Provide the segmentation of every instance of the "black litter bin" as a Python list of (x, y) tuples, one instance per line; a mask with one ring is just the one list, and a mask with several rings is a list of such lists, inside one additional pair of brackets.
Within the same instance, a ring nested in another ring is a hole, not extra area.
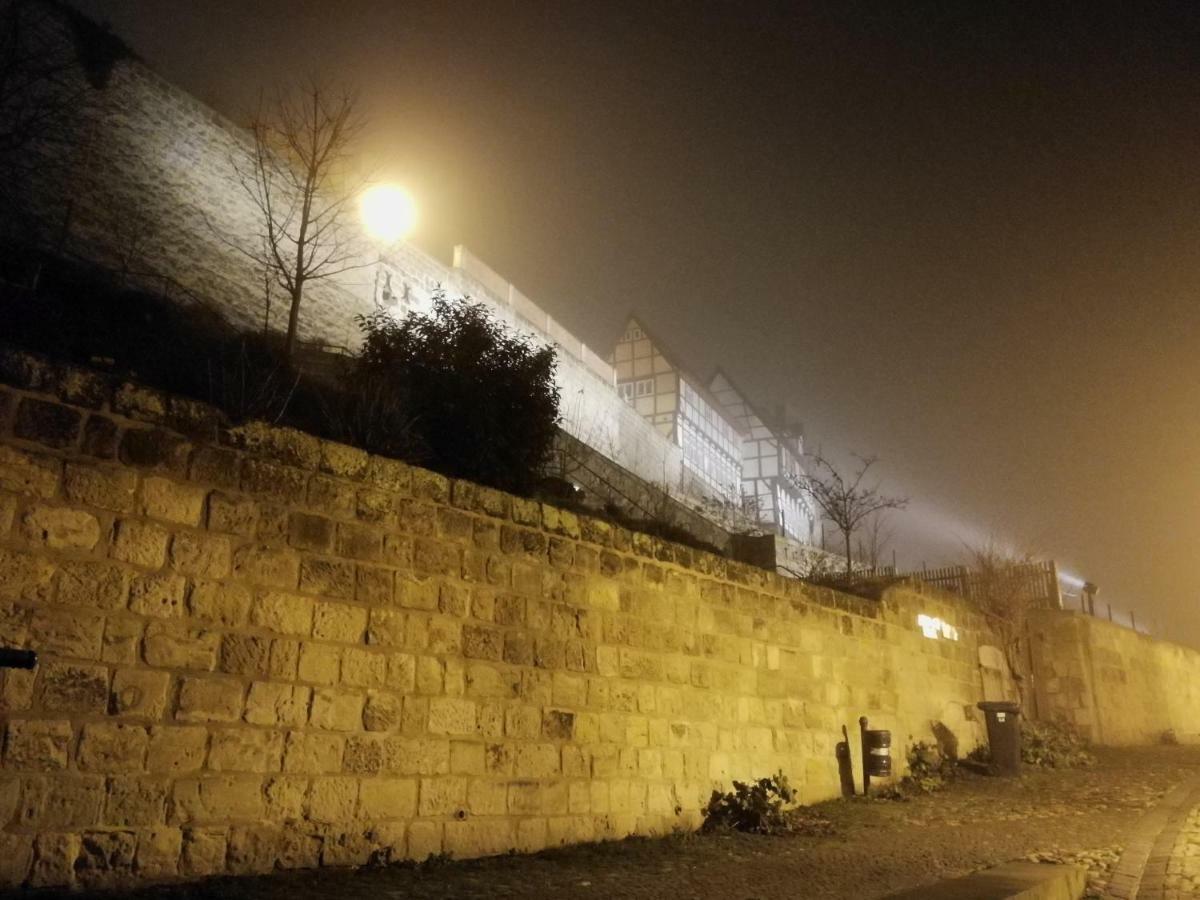
[(985, 713), (992, 767), (1000, 775), (1014, 775), (1019, 773), (1021, 761), (1021, 737), (1019, 717), (1020, 707), (1018, 703), (1009, 701), (987, 701), (978, 703), (977, 707)]

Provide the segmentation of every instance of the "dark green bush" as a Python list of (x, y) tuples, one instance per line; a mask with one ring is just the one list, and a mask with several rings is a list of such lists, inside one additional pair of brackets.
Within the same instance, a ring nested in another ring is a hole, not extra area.
[(788, 818), (783, 808), (795, 800), (796, 793), (783, 773), (779, 772), (774, 776), (764, 778), (748, 783), (733, 780), (733, 791), (724, 793), (714, 790), (705, 810), (705, 819), (702, 827), (704, 831), (729, 830), (767, 834), (788, 831)]
[(1022, 760), (1025, 764), (1043, 767), (1066, 768), (1089, 767), (1095, 764), (1097, 758), (1089, 751), (1087, 742), (1071, 727), (1063, 723), (1028, 721), (1021, 724), (1021, 750)]
[(447, 474), (525, 495), (533, 489), (552, 450), (559, 414), (559, 391), (554, 381), (555, 355), (552, 348), (535, 346), (531, 341), (509, 331), (483, 304), (463, 300), (450, 301), (439, 291), (430, 314), (412, 313), (399, 322), (384, 310), (359, 318), (364, 344), (350, 377), (350, 391), (361, 390), (364, 384), (374, 385), (386, 395), (386, 406), (402, 412), (410, 424), (407, 439), (418, 460)]
[(957, 776), (957, 762), (943, 754), (936, 745), (923, 742), (915, 742), (907, 752), (909, 772), (901, 781), (902, 789), (914, 793), (931, 793), (939, 791)]

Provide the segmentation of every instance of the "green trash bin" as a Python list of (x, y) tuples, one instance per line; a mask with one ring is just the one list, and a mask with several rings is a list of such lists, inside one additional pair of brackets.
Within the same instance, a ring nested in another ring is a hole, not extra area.
[(992, 768), (998, 775), (1018, 775), (1021, 767), (1021, 755), (1020, 704), (1010, 701), (986, 701), (978, 703), (977, 707), (985, 713)]

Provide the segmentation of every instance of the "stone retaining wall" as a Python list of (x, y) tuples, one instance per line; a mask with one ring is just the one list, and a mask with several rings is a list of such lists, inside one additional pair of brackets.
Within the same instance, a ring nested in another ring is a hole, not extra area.
[(1044, 718), (1065, 720), (1095, 742), (1112, 746), (1158, 743), (1169, 729), (1182, 741), (1200, 742), (1200, 652), (1178, 644), (1157, 640), (1128, 628), (1075, 611), (1057, 610), (1040, 613), (1032, 624), (1038, 712)]
[[(838, 793), (834, 742), (863, 714), (894, 732), (897, 753), (942, 721), (968, 750), (979, 738), (978, 618), (946, 599), (894, 591), (878, 603), (831, 593), (562, 511), (286, 430), (257, 427), (225, 430), (212, 410), (189, 401), (8, 353), (1, 358), (0, 409), (0, 643), (38, 650), (39, 667), (0, 676), (0, 881), (9, 885), (119, 885), (161, 879), (416, 859), (443, 852), (464, 857), (695, 826), (712, 787), (783, 769), (809, 802)], [(928, 639), (916, 626), (919, 612), (940, 616), (958, 628), (959, 641)]]

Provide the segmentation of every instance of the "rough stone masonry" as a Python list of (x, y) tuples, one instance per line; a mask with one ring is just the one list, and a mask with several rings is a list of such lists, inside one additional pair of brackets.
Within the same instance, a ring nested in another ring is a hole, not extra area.
[[(894, 731), (899, 748), (943, 721), (968, 748), (978, 739), (980, 620), (948, 599), (897, 589), (878, 602), (843, 596), (569, 513), (291, 431), (255, 426), (226, 430), (207, 406), (8, 352), (1, 361), (0, 413), (0, 643), (38, 651), (36, 671), (6, 671), (0, 684), (4, 737), (0, 784), (0, 880), (7, 885), (121, 885), (157, 879), (417, 859), (444, 852), (464, 857), (695, 826), (712, 787), (783, 769), (809, 802), (838, 793), (835, 741), (861, 714)], [(954, 622), (960, 641), (929, 640), (916, 627), (920, 611)]]

